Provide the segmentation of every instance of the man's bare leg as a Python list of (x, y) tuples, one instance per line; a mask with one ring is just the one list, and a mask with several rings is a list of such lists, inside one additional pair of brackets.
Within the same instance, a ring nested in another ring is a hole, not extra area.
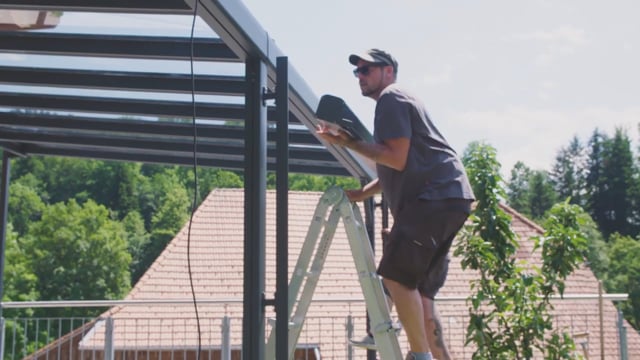
[(440, 360), (451, 360), (452, 358), (448, 348), (445, 343), (444, 338), (443, 330), (438, 311), (437, 310), (434, 301), (426, 297), (422, 296), (422, 301), (424, 317), (424, 323), (426, 330), (428, 343), (434, 358)]
[(394, 280), (384, 279), (384, 283), (390, 293), (396, 308), (396, 311), (406, 333), (410, 346), (412, 352), (421, 353), (429, 353), (429, 344), (427, 341), (427, 336), (424, 319), (425, 318), (422, 297), (417, 289), (410, 289)]

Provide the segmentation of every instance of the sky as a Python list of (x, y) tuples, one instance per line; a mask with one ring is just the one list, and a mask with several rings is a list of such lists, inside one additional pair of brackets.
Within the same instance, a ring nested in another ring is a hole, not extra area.
[[(244, 4), (267, 32), (316, 95), (330, 94), (342, 97), (365, 125), (371, 129), (375, 102), (362, 96), (348, 60), (349, 54), (375, 47), (390, 51), (399, 62), (398, 83), (423, 100), (433, 121), (459, 155), (471, 141), (483, 141), (495, 147), (505, 175), (518, 160), (533, 169), (550, 170), (557, 152), (577, 136), (584, 144), (596, 128), (612, 135), (616, 128), (626, 129), (636, 151), (639, 147), (640, 99), (640, 28), (640, 2), (629, 0), (598, 1), (594, 0), (521, 0), (464, 0), (452, 1), (418, 0), (334, 0), (312, 1), (288, 0), (243, 0)], [(84, 31), (88, 28), (113, 33), (189, 36), (191, 19), (183, 16), (160, 19), (156, 16), (112, 14), (64, 13), (57, 31)], [(102, 67), (109, 59), (94, 58), (81, 62), (60, 59), (59, 66), (76, 68)], [(125, 69), (136, 71), (148, 70), (145, 61), (131, 61)], [(18, 55), (0, 54), (0, 62), (26, 61)], [(206, 35), (211, 30), (200, 20), (196, 27), (196, 36)], [(187, 64), (169, 63), (178, 72), (189, 72)], [(51, 59), (46, 59), (42, 66), (48, 66)]]
[(342, 97), (368, 127), (372, 124), (375, 101), (361, 96), (347, 59), (349, 54), (375, 47), (390, 51), (399, 62), (398, 83), (416, 94), (426, 105), (431, 118), (460, 155), (471, 141), (483, 141), (495, 147), (504, 171), (508, 171), (518, 160), (535, 169), (550, 170), (558, 150), (567, 146), (574, 135), (585, 143), (596, 128), (613, 135), (615, 128), (626, 129), (637, 151), (640, 119), (640, 36), (640, 2), (623, 0), (602, 1), (588, 0), (547, 1), (543, 0), (470, 0), (448, 1), (414, 0), (349, 0), (300, 1), (296, 0), (243, 0), (247, 7), (317, 94), (332, 94)]

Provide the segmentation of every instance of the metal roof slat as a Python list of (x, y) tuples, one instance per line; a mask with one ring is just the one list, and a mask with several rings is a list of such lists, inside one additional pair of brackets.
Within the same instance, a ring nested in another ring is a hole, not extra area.
[[(22, 53), (44, 55), (79, 56), (155, 59), (170, 60), (191, 60), (191, 40), (186, 37), (172, 37), (148, 36), (77, 34), (36, 32), (0, 31), (0, 52)], [(241, 62), (238, 58), (220, 38), (194, 38), (193, 43), (193, 50), (194, 60), (199, 61), (228, 62)]]
[[(193, 113), (193, 103), (185, 101), (153, 100), (96, 97), (82, 96), (34, 94), (22, 93), (0, 93), (0, 106), (19, 109), (26, 108), (74, 112), (83, 112), (130, 115), (176, 117), (190, 119)], [(197, 118), (240, 121), (244, 120), (244, 106), (240, 104), (222, 104), (197, 102), (196, 107)]]
[(4, 0), (0, 5), (0, 9), (39, 10), (66, 11), (105, 12), (156, 14), (191, 14), (193, 11), (181, 0), (155, 0), (151, 1), (143, 0), (57, 0), (53, 2), (49, 0)]
[[(19, 85), (110, 90), (183, 93), (191, 93), (192, 87), (192, 79), (191, 74), (175, 74), (115, 71), (81, 70), (21, 67), (0, 66), (0, 83)], [(245, 81), (244, 76), (194, 75), (195, 92), (199, 94), (212, 95), (245, 96)]]

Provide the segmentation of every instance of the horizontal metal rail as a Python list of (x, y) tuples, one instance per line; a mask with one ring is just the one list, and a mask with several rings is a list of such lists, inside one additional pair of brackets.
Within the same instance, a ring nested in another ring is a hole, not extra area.
[[(123, 306), (175, 305), (193, 305), (193, 299), (146, 299), (144, 300), (88, 300), (56, 301), (34, 301), (12, 302), (4, 302), (0, 303), (1, 307), (6, 309), (13, 308), (54, 308), (77, 307), (100, 307)], [(567, 294), (563, 296), (557, 295), (550, 297), (555, 300), (595, 300), (600, 298), (598, 294)], [(364, 298), (344, 298), (333, 297), (313, 299), (313, 303), (353, 303), (364, 302)], [(200, 305), (209, 304), (243, 304), (242, 299), (233, 299), (198, 299), (196, 303)], [(601, 299), (612, 301), (624, 301), (628, 300), (628, 294), (614, 293), (612, 294), (603, 294)], [(436, 302), (459, 302), (467, 300), (467, 297), (459, 296), (450, 296), (448, 297), (436, 297)]]

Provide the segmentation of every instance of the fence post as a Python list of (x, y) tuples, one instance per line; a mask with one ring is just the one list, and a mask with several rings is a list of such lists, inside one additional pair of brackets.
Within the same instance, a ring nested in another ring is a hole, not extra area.
[(618, 309), (617, 313), (618, 317), (618, 322), (617, 320), (618, 326), (619, 339), (620, 353), (620, 360), (628, 360), (628, 353), (626, 332), (626, 328), (624, 324), (624, 319), (622, 311)]
[(604, 337), (604, 331), (603, 308), (603, 290), (602, 281), (598, 281), (598, 293), (599, 315), (600, 338), (600, 346), (601, 360), (605, 360)]
[(351, 315), (348, 315), (347, 318), (346, 330), (347, 340), (348, 345), (347, 348), (347, 360), (352, 360), (353, 358), (353, 347), (349, 341), (348, 340), (352, 338), (354, 329), (353, 319)]
[(231, 360), (230, 329), (230, 319), (228, 316), (224, 316), (222, 320), (221, 330), (222, 332), (221, 356), (221, 360)]
[(0, 359), (4, 359), (5, 339), (5, 318), (0, 316)]
[(112, 317), (107, 317), (105, 320), (105, 333), (104, 356), (104, 360), (114, 360), (114, 338), (113, 340), (114, 332), (114, 321)]

